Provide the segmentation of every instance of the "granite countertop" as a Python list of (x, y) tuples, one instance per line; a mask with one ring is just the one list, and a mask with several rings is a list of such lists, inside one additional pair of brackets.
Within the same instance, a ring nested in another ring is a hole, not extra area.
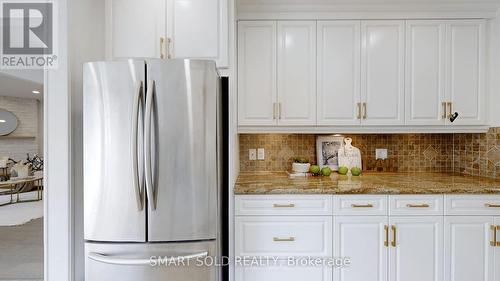
[(290, 178), (286, 172), (241, 172), (235, 185), (234, 194), (241, 194), (500, 194), (500, 180), (449, 173), (402, 173), (366, 172), (357, 177), (341, 175), (334, 173), (329, 177), (314, 176)]

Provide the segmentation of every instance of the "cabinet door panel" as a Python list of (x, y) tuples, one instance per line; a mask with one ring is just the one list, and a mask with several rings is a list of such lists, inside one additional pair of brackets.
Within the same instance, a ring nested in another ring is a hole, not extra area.
[(385, 232), (384, 228), (388, 222), (386, 216), (372, 216), (368, 217), (362, 216), (340, 216), (334, 218), (334, 257), (350, 257), (351, 263), (348, 267), (342, 268), (334, 268), (334, 280), (339, 281), (387, 281), (387, 272), (388, 248), (384, 246), (385, 236)]
[(316, 22), (312, 21), (282, 21), (278, 23), (278, 102), (280, 103), (278, 124), (282, 125), (316, 125)]
[(278, 261), (277, 265), (273, 264), (270, 266), (236, 266), (235, 271), (235, 280), (240, 281), (302, 281), (306, 280), (317, 281), (332, 281), (332, 271), (330, 267), (326, 266), (298, 266), (288, 265), (286, 261)]
[(461, 20), (459, 21), (452, 21), (448, 26), (447, 36), (449, 60), (448, 67), (448, 99), (453, 105), (452, 112), (458, 112), (459, 116), (452, 124), (461, 125), (479, 125), (484, 124), (484, 95), (483, 82), (484, 30), (484, 22), (472, 20), (470, 21)]
[(272, 21), (240, 21), (238, 27), (238, 125), (272, 125), (277, 123), (274, 117), (274, 104), (276, 101), (276, 23)]
[(317, 115), (318, 125), (354, 125), (360, 123), (358, 104), (360, 100), (360, 21), (319, 21), (317, 29), (318, 58), (317, 75), (318, 96), (317, 109)]
[[(494, 252), (495, 258), (494, 273), (495, 277), (495, 281), (500, 281), (500, 245), (496, 247), (495, 248), (495, 254)], [(500, 242), (500, 229), (496, 230), (497, 239), (497, 243)], [(495, 224), (496, 226), (500, 226), (500, 217), (496, 217), (495, 220)]]
[(197, 58), (217, 60), (217, 67), (223, 67), (227, 66), (227, 19), (227, 0), (167, 0), (167, 34), (172, 40), (171, 52), (174, 58)]
[(361, 95), (362, 101), (366, 103), (366, 118), (362, 120), (362, 124), (377, 125), (400, 125), (404, 123), (404, 21), (390, 20), (382, 21), (361, 21), (362, 39), (361, 74), (362, 77), (361, 88)]
[(396, 233), (396, 246), (391, 246), (389, 261), (390, 281), (439, 281), (443, 280), (443, 256), (444, 252), (443, 235), (443, 216), (435, 216), (433, 217), (391, 217), (390, 224), (395, 227)]
[(129, 58), (140, 57), (159, 58), (160, 54), (160, 37), (165, 36), (164, 22), (165, 14), (165, 3), (161, 0), (146, 0), (142, 1), (130, 0), (106, 0), (106, 55), (109, 59), (118, 58)]
[(471, 217), (449, 216), (445, 218), (445, 281), (492, 281), (494, 270), (494, 247), (490, 246), (490, 241), (492, 234), (490, 227), (493, 223), (493, 217), (487, 217), (479, 216)]
[(406, 71), (405, 75), (406, 83), (406, 104), (405, 108), (406, 116), (406, 123), (413, 125), (444, 125), (444, 116), (445, 110), (442, 103), (445, 102), (445, 82), (444, 84), (445, 58), (444, 54), (445, 48), (445, 24), (441, 21), (418, 20), (420, 21), (407, 21), (406, 26)]

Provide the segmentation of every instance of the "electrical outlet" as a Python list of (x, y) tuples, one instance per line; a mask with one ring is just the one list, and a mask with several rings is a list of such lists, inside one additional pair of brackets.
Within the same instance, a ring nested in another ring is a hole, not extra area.
[(249, 160), (256, 160), (257, 157), (256, 156), (257, 152), (256, 154), (256, 149), (249, 149)]
[(260, 160), (264, 160), (265, 158), (265, 152), (264, 148), (258, 148), (257, 153), (257, 159)]
[(380, 159), (384, 160), (388, 158), (388, 150), (386, 149), (376, 149), (375, 154), (376, 154), (375, 156), (377, 160)]

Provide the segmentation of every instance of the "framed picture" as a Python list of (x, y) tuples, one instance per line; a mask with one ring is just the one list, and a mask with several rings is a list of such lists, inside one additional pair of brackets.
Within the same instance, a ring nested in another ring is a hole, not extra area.
[(338, 151), (343, 145), (344, 137), (339, 135), (334, 135), (332, 136), (318, 136), (316, 141), (317, 149), (317, 161), (320, 168), (327, 166), (334, 171), (338, 170)]

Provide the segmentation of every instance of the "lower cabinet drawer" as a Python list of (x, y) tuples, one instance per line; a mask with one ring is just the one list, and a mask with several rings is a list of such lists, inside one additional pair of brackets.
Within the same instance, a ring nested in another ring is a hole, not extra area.
[(467, 216), (476, 215), (485, 215), (500, 216), (500, 196), (496, 195), (446, 195), (444, 200), (445, 202), (445, 215), (463, 215)]
[(295, 256), (331, 257), (332, 252), (332, 217), (314, 216), (290, 217), (277, 216), (257, 217), (236, 217), (235, 226), (235, 256), (269, 256), (283, 258)]
[(327, 266), (288, 266), (284, 261), (277, 265), (265, 266), (240, 266), (236, 265), (235, 274), (235, 280), (240, 281), (314, 281), (330, 281), (333, 279), (332, 268)]
[(442, 216), (444, 207), (443, 206), (443, 195), (393, 195), (389, 197), (389, 216), (404, 216), (410, 215), (428, 216), (426, 215), (435, 216)]

